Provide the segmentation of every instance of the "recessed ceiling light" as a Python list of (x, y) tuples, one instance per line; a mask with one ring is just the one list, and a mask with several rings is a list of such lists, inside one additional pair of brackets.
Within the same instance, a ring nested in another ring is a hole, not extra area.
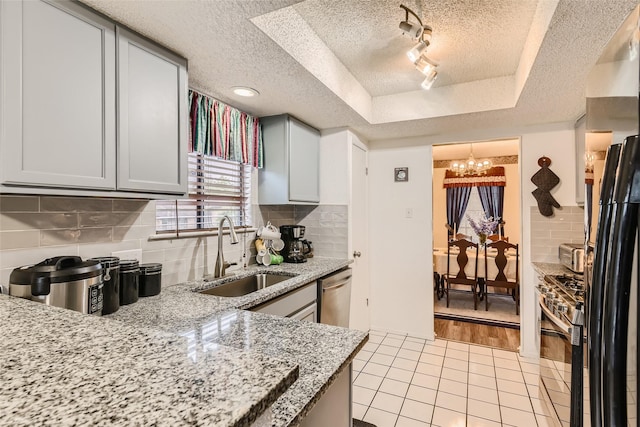
[(248, 97), (258, 96), (259, 92), (255, 89), (248, 87), (238, 86), (234, 86), (236, 87), (232, 87), (233, 92), (237, 95), (239, 96)]

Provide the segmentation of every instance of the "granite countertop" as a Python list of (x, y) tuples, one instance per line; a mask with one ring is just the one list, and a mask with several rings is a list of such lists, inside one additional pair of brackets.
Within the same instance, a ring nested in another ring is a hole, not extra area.
[(532, 262), (534, 269), (538, 274), (545, 275), (561, 275), (565, 274), (570, 275), (574, 275), (577, 274), (559, 263), (550, 263), (536, 262)]
[[(363, 332), (242, 310), (253, 307), (348, 265), (348, 260), (313, 258), (308, 263), (265, 267), (252, 266), (233, 276), (211, 282), (195, 281), (163, 288), (161, 295), (140, 299), (137, 303), (122, 307), (114, 314), (102, 317), (90, 316), (8, 296), (0, 296), (0, 316), (6, 320), (0, 334), (3, 350), (0, 355), (0, 425), (65, 424), (129, 424), (247, 426), (260, 418), (261, 425), (296, 426), (365, 343), (369, 335)], [(226, 298), (200, 294), (198, 290), (219, 285), (237, 277), (266, 271), (292, 275), (291, 279), (244, 297)]]
[(269, 354), (215, 344), (204, 349), (192, 346), (189, 338), (152, 329), (124, 324), (18, 298), (0, 295), (0, 316), (3, 320), (0, 336), (2, 347), (0, 354), (0, 426), (64, 425), (194, 425), (249, 426), (296, 380), (299, 371), (296, 362)]
[[(127, 323), (152, 327), (187, 338), (191, 347), (205, 353), (210, 346), (222, 345), (238, 349), (251, 351), (296, 363), (299, 367), (299, 379), (272, 405), (273, 415), (272, 426), (295, 426), (300, 422), (338, 375), (352, 360), (355, 355), (366, 342), (368, 335), (364, 332), (320, 324), (305, 322), (243, 310), (260, 304), (349, 265), (351, 261), (316, 257), (303, 264), (284, 264), (277, 266), (251, 266), (232, 276), (208, 282), (202, 281), (188, 282), (163, 289), (160, 295), (141, 299), (137, 303), (122, 307), (115, 313), (106, 317)], [(196, 291), (218, 286), (236, 278), (266, 272), (293, 275), (290, 279), (243, 297), (223, 297), (201, 294)]]

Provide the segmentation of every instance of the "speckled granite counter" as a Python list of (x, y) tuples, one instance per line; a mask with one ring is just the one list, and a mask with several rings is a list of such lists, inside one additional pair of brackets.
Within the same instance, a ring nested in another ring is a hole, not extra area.
[(535, 271), (539, 274), (543, 275), (560, 275), (565, 274), (572, 275), (576, 274), (561, 264), (557, 263), (552, 263), (532, 262)]
[[(106, 317), (132, 324), (157, 328), (161, 330), (186, 337), (190, 347), (204, 353), (210, 348), (220, 344), (242, 350), (248, 350), (296, 363), (299, 367), (300, 377), (273, 405), (273, 426), (295, 426), (300, 422), (343, 369), (347, 366), (367, 340), (367, 334), (359, 331), (306, 322), (242, 310), (258, 305), (349, 265), (349, 260), (314, 258), (303, 264), (285, 264), (267, 267), (252, 266), (231, 277), (211, 282), (195, 281), (167, 287), (158, 296), (140, 299), (136, 304), (123, 307), (117, 312)], [(239, 277), (266, 271), (292, 275), (290, 279), (243, 297), (225, 298), (201, 294), (196, 291), (222, 284)]]
[(205, 348), (192, 345), (191, 339), (177, 335), (107, 320), (16, 298), (0, 295), (0, 318), (4, 319), (0, 332), (0, 426), (64, 425), (190, 425), (249, 426), (297, 379), (298, 369), (295, 362), (264, 353), (212, 344)]

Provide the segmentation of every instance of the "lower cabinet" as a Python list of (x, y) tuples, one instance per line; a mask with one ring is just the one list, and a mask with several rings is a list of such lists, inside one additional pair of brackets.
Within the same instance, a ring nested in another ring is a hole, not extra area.
[(329, 426), (342, 427), (350, 427), (352, 424), (352, 390), (351, 386), (352, 382), (352, 364), (344, 369), (304, 419), (300, 423), (300, 427), (325, 427)]
[(313, 281), (295, 290), (255, 307), (250, 310), (252, 311), (292, 318), (306, 321), (317, 322), (318, 317), (317, 306), (317, 282)]

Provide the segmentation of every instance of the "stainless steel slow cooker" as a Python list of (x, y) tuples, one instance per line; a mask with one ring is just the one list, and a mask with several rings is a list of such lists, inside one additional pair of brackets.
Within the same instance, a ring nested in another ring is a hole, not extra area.
[(103, 306), (103, 286), (102, 267), (98, 261), (84, 261), (78, 256), (61, 256), (46, 259), (38, 264), (20, 267), (13, 270), (10, 276), (9, 291), (10, 295), (33, 300), (52, 306), (66, 308), (88, 314), (101, 315)]

